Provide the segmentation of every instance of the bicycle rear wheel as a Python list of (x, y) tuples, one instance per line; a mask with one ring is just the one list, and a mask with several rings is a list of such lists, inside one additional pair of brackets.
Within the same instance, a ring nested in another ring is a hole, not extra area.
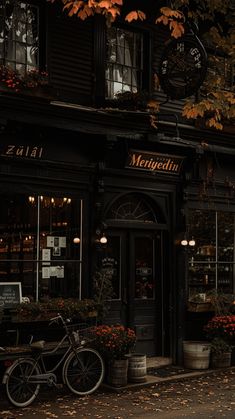
[(99, 353), (95, 350), (91, 348), (79, 348), (76, 352), (72, 352), (68, 357), (64, 364), (63, 371), (64, 382), (72, 392), (78, 395), (85, 395), (93, 393), (101, 384), (104, 376), (104, 363), (102, 358)]
[(40, 374), (40, 368), (36, 365), (33, 359), (27, 358), (29, 359), (20, 359), (14, 362), (6, 371), (4, 375), (3, 382), (6, 386), (6, 394), (9, 400), (14, 406), (19, 407), (25, 407), (31, 404), (34, 400), (38, 394), (40, 388), (40, 384), (31, 382), (28, 379), (34, 375)]

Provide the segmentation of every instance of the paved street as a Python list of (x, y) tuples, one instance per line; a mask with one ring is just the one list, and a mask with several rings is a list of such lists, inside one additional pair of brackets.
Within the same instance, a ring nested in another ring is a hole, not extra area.
[(150, 386), (139, 389), (131, 389), (118, 393), (105, 389), (92, 395), (80, 398), (74, 396), (70, 394), (63, 388), (56, 391), (51, 389), (42, 391), (37, 399), (30, 407), (22, 409), (15, 409), (11, 407), (1, 392), (0, 409), (0, 419), (15, 419), (21, 418), (30, 419), (34, 418), (41, 419), (59, 418), (106, 419), (117, 419), (136, 418), (140, 419), (171, 418), (235, 418), (235, 367), (227, 370), (205, 375), (199, 378), (183, 379), (179, 381), (172, 381)]

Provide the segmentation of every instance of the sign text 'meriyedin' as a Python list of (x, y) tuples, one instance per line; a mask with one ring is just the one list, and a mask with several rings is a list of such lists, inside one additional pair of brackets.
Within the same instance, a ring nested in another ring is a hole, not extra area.
[(162, 172), (166, 172), (170, 174), (179, 174), (183, 159), (182, 157), (176, 156), (166, 155), (155, 153), (148, 153), (142, 152), (135, 150), (130, 150), (128, 158), (127, 167), (140, 169), (144, 170)]

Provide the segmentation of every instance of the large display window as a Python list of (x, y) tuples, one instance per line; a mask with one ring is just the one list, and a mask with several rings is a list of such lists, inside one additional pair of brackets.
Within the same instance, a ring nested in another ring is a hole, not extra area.
[(20, 282), (22, 286), (22, 295), (28, 297), (32, 300), (55, 297), (81, 297), (82, 251), (82, 200), (63, 196), (31, 196), (20, 194), (1, 196), (0, 219), (0, 282)]
[(195, 246), (188, 246), (189, 280), (189, 297), (199, 293), (206, 293), (212, 289), (216, 289), (225, 293), (235, 293), (235, 272), (234, 268), (235, 264), (235, 214), (231, 212), (204, 210), (199, 210), (191, 209), (188, 213), (188, 235), (194, 239)]

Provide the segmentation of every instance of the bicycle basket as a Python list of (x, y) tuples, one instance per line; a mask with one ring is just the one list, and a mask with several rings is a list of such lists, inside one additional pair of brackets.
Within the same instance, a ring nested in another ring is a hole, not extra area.
[(94, 330), (94, 326), (90, 326), (85, 323), (78, 323), (80, 324), (75, 324), (68, 326), (69, 331), (70, 333), (73, 337), (75, 343), (82, 345), (84, 345), (88, 343), (93, 341), (95, 339)]

